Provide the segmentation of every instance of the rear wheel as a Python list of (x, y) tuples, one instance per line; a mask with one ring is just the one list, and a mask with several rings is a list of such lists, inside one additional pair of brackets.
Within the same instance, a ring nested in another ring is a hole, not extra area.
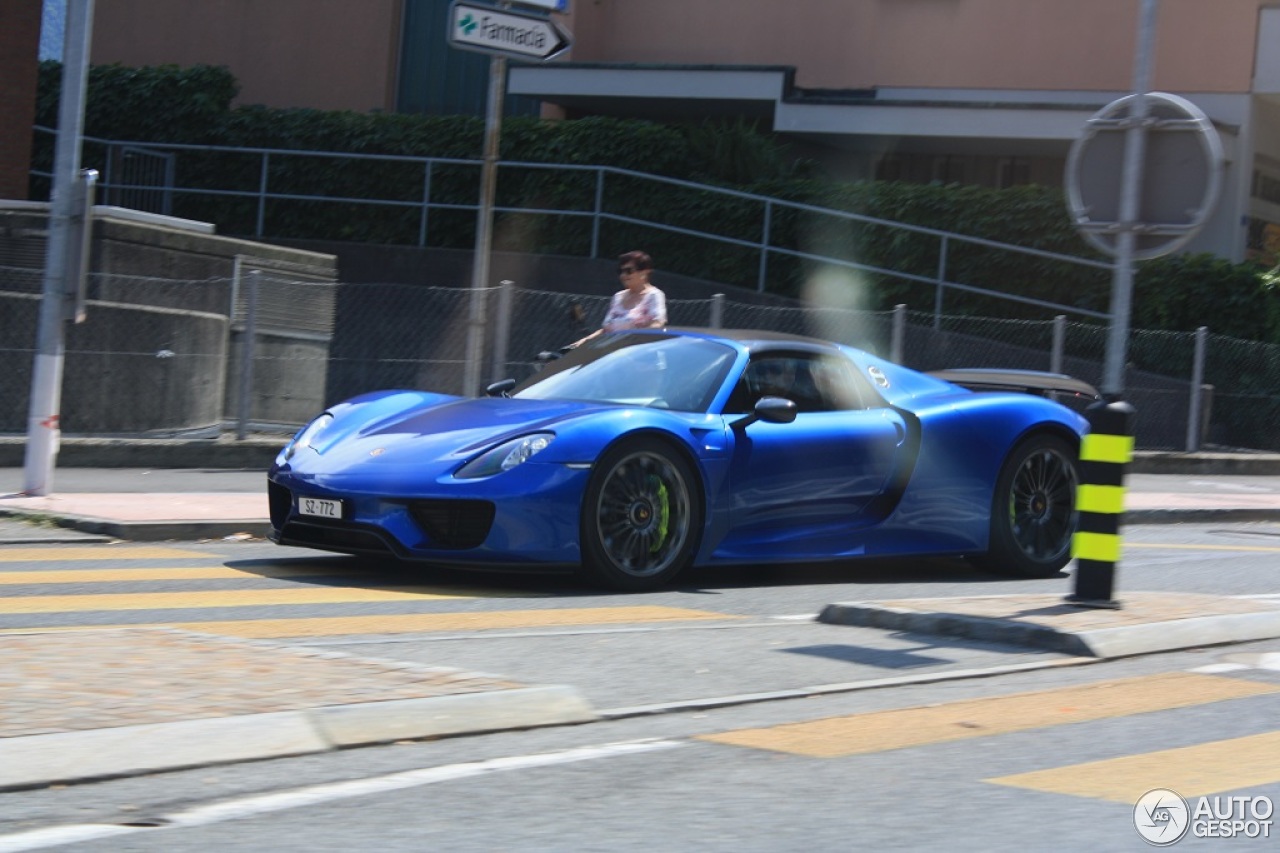
[(689, 564), (697, 547), (703, 515), (693, 467), (676, 451), (661, 440), (646, 438), (626, 441), (606, 452), (596, 464), (585, 494), (581, 520), (582, 572), (588, 579), (614, 589), (626, 591), (651, 590), (663, 585)]
[(1056, 574), (1069, 562), (1071, 543), (1076, 526), (1077, 455), (1066, 441), (1056, 436), (1042, 433), (1025, 439), (1008, 456), (998, 478), (992, 507), (989, 552), (977, 559), (978, 563), (993, 571), (1025, 577), (1047, 577)]

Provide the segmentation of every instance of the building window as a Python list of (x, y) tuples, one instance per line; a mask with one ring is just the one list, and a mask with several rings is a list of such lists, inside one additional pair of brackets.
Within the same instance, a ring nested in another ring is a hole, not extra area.
[(946, 185), (953, 184), (961, 184), (966, 182), (967, 163), (964, 157), (946, 155), (933, 158), (930, 182)]
[(1280, 204), (1280, 178), (1256, 169), (1253, 174), (1252, 196), (1259, 200), (1275, 204)]
[(902, 156), (894, 154), (881, 157), (876, 164), (875, 179), (881, 181), (902, 181), (906, 175)]
[(999, 159), (997, 170), (997, 188), (1002, 189), (1030, 184), (1030, 161), (1025, 158), (1008, 157)]

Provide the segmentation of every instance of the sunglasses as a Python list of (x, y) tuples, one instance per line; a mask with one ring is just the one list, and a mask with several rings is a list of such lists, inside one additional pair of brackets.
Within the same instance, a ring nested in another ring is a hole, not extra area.
[(618, 271), (620, 275), (627, 275), (636, 272), (638, 268), (631, 266), (621, 266)]

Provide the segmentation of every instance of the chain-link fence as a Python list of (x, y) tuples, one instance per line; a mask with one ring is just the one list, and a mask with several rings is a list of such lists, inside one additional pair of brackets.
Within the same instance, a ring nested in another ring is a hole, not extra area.
[[(147, 435), (296, 428), (326, 405), (368, 390), (418, 388), (461, 394), (480, 392), (462, 387), (472, 292), (465, 289), (393, 284), (334, 283), (311, 280), (300, 271), (251, 268), (248, 261), (233, 278), (196, 281), (93, 275), (86, 323), (68, 327), (62, 418), (67, 435)], [(784, 331), (840, 341), (921, 370), (967, 367), (1050, 370), (1101, 383), (1108, 328), (1088, 323), (939, 316), (930, 310), (864, 311), (828, 307), (760, 305), (721, 297), (671, 300), (668, 306), (671, 325)], [(1212, 333), (1138, 331), (1132, 333), (1124, 394), (1135, 405), (1138, 447), (1183, 451), (1211, 446), (1280, 451), (1280, 346), (1229, 339)], [(485, 382), (527, 376), (538, 366), (537, 353), (564, 345), (598, 327), (609, 300), (605, 296), (529, 290), (508, 283), (485, 291)], [(41, 272), (0, 266), (0, 433), (25, 433)]]

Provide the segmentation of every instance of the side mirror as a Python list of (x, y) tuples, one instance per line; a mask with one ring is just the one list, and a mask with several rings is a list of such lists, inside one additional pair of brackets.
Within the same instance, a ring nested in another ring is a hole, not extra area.
[(487, 397), (505, 397), (509, 396), (509, 392), (518, 384), (514, 378), (507, 378), (486, 386), (485, 393)]
[(734, 427), (745, 427), (757, 421), (782, 424), (794, 422), (798, 411), (795, 403), (791, 400), (779, 397), (767, 396), (759, 399), (755, 404), (751, 413), (733, 424)]
[(773, 423), (790, 423), (795, 420), (797, 413), (797, 405), (791, 400), (779, 397), (767, 396), (757, 401), (753, 408), (753, 413), (758, 420)]

